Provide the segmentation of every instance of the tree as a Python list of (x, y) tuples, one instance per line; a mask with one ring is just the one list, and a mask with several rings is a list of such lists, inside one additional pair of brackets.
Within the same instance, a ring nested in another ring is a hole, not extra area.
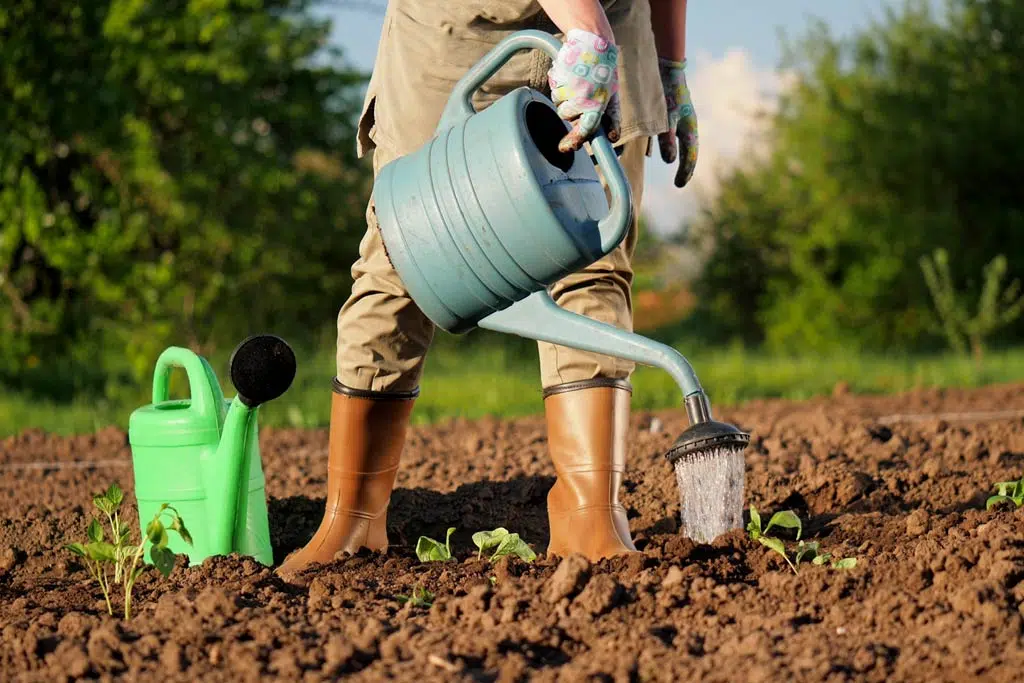
[[(703, 233), (710, 257), (696, 291), (704, 308), (730, 323), (734, 334), (767, 343), (775, 349), (825, 349), (851, 345), (877, 349), (923, 346), (937, 341), (929, 293), (917, 261), (939, 247), (953, 254), (955, 286), (973, 299), (981, 293), (977, 275), (998, 254), (1008, 254), (1010, 278), (1024, 276), (1024, 264), (1013, 256), (1024, 253), (1024, 199), (1017, 180), (1024, 158), (1024, 118), (1011, 114), (1024, 104), (1024, 94), (1017, 85), (1024, 77), (1024, 5), (1013, 0), (950, 0), (940, 18), (925, 1), (909, 2), (850, 40), (836, 40), (823, 24), (814, 24), (803, 39), (787, 47), (786, 65), (798, 74), (797, 86), (784, 95), (772, 126), (773, 151), (765, 161), (725, 176), (721, 196), (706, 212)], [(1020, 324), (1006, 328), (1007, 336), (1018, 338), (1024, 330)]]
[(71, 367), (90, 368), (127, 360), (140, 378), (167, 343), (186, 344), (207, 352), (260, 328), (303, 335), (333, 319), (349, 285), (349, 267), (363, 230), (370, 171), (355, 158), (355, 127), (365, 75), (344, 67), (337, 52), (325, 48), (328, 22), (313, 19), (306, 0), (222, 0), (146, 3), (129, 0), (88, 0), (78, 3), (12, 0), (0, 7), (0, 326), (6, 340), (0, 349), (0, 377), (17, 375), (29, 357), (70, 359)]

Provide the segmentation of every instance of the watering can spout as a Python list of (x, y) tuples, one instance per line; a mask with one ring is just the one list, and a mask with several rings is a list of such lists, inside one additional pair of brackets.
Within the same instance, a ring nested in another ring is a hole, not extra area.
[(235, 533), (240, 521), (244, 521), (248, 505), (248, 475), (250, 464), (247, 457), (251, 450), (248, 443), (257, 412), (237, 397), (232, 401), (225, 417), (218, 447), (215, 456), (206, 462), (206, 477), (210, 494), (207, 500), (210, 505), (216, 505), (220, 510), (211, 510), (207, 518), (216, 523), (210, 530), (212, 554), (230, 554), (237, 546)]

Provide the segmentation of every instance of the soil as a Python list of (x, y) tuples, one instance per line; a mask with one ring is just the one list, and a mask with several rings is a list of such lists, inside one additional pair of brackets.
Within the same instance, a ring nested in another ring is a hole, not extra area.
[[(796, 575), (779, 556), (738, 530), (700, 547), (678, 534), (678, 503), (674, 477), (662, 455), (687, 422), (682, 411), (634, 414), (629, 473), (622, 491), (639, 554), (596, 563), (546, 558), (545, 495), (553, 480), (540, 417), (413, 428), (391, 504), (389, 553), (346, 556), (306, 574), (304, 586), (285, 585), (270, 569), (242, 556), (216, 557), (190, 569), (182, 559), (167, 580), (151, 569), (139, 579), (131, 621), (109, 616), (97, 586), (62, 543), (83, 540), (93, 495), (116, 479), (126, 490), (125, 506), (134, 515), (130, 459), (125, 433), (112, 429), (68, 439), (29, 431), (0, 443), (0, 669), (10, 681), (108, 680), (169, 681), (285, 680), (546, 681), (918, 681), (1020, 681), (1024, 667), (1024, 508), (984, 509), (994, 483), (1024, 476), (1024, 384), (969, 391), (929, 391), (885, 398), (836, 395), (804, 403), (761, 401), (718, 411), (718, 416), (751, 432), (746, 499), (766, 514), (790, 508), (804, 519), (804, 537), (836, 556), (858, 558), (850, 571), (802, 563)], [(260, 434), (276, 562), (310, 537), (321, 518), (325, 487), (327, 431), (265, 430)], [(471, 533), (501, 526), (519, 533), (539, 553), (536, 561), (477, 559)], [(441, 540), (453, 525), (454, 561), (421, 564), (413, 549), (420, 534)], [(399, 601), (418, 586), (434, 593), (432, 607)], [(793, 546), (791, 531), (779, 532)]]

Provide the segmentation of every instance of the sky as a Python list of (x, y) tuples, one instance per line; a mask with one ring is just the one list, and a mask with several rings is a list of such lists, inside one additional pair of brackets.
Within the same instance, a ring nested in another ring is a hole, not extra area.
[[(780, 29), (793, 38), (803, 33), (811, 17), (826, 21), (835, 35), (845, 35), (881, 18), (887, 6), (895, 5), (894, 0), (711, 0), (690, 0), (687, 21), (688, 83), (697, 115), (700, 143), (697, 167), (692, 182), (682, 189), (673, 186), (675, 165), (669, 166), (658, 157), (657, 147), (648, 162), (641, 209), (650, 227), (663, 234), (677, 230), (686, 217), (698, 210), (701, 200), (714, 196), (716, 173), (741, 159), (745, 143), (757, 130), (751, 115), (756, 108), (770, 108), (775, 97), (787, 80), (777, 69), (781, 58)], [(349, 64), (369, 71), (372, 67), (383, 19), (382, 13), (343, 7), (345, 0), (339, 0), (339, 6), (332, 10), (333, 26), (332, 42), (342, 48)]]

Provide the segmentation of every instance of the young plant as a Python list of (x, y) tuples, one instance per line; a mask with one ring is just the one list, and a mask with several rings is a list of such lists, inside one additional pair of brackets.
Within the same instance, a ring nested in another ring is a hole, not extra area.
[(481, 531), (473, 534), (472, 539), (474, 543), (478, 548), (478, 557), (482, 557), (483, 552), (492, 548), (497, 548), (489, 558), (493, 563), (497, 558), (507, 555), (514, 555), (530, 563), (536, 558), (536, 554), (520, 537), (517, 533), (511, 533), (506, 529), (500, 527), (492, 531)]
[[(115, 481), (104, 493), (93, 496), (94, 506), (105, 516), (110, 528), (110, 541), (107, 540), (101, 523), (94, 517), (87, 527), (88, 543), (72, 543), (64, 545), (66, 549), (84, 559), (86, 567), (90, 574), (99, 584), (104, 596), (109, 614), (114, 615), (110, 597), (111, 585), (122, 585), (124, 594), (124, 619), (130, 619), (132, 591), (137, 580), (146, 567), (137, 565), (143, 554), (146, 540), (151, 542), (150, 558), (163, 576), (168, 576), (175, 565), (176, 555), (167, 547), (169, 539), (167, 529), (176, 531), (187, 544), (192, 545), (192, 539), (182, 520), (174, 508), (164, 503), (145, 529), (145, 541), (135, 546), (128, 541), (132, 529), (120, 518), (120, 506), (123, 500), (123, 492)], [(165, 526), (162, 519), (165, 515), (170, 519), (169, 525)]]
[(819, 544), (816, 542), (807, 543), (800, 541), (795, 557), (795, 564), (799, 565), (804, 557), (809, 557), (813, 565), (823, 565), (828, 561), (832, 569), (851, 569), (857, 566), (857, 559), (853, 557), (845, 558), (837, 560), (833, 559), (831, 553), (819, 554)]
[(767, 532), (774, 526), (786, 528), (796, 528), (798, 540), (802, 530), (802, 525), (797, 515), (791, 511), (781, 511), (776, 513), (771, 517), (767, 526), (762, 530), (760, 514), (755, 507), (750, 506), (750, 521), (746, 527), (751, 539), (757, 541), (782, 556), (793, 571), (797, 573), (796, 568), (788, 557), (783, 541), (779, 538), (766, 536)]
[(978, 303), (978, 311), (972, 316), (955, 288), (949, 267), (949, 257), (944, 249), (936, 249), (931, 260), (926, 257), (921, 258), (920, 263), (926, 283), (930, 291), (943, 331), (950, 345), (957, 353), (966, 354), (969, 346), (976, 363), (980, 363), (983, 355), (985, 338), (997, 330), (1015, 321), (1024, 311), (1024, 296), (1021, 292), (1021, 283), (1015, 280), (1003, 290), (1002, 281), (1008, 270), (1007, 259), (1002, 255), (997, 256), (983, 269), (984, 282)]
[(435, 595), (423, 587), (416, 586), (413, 591), (411, 596), (405, 595), (397, 595), (396, 598), (403, 603), (409, 603), (415, 607), (431, 607)]
[(452, 534), (456, 529), (453, 527), (447, 529), (446, 541), (443, 545), (439, 542), (426, 536), (420, 536), (416, 546), (416, 554), (421, 562), (438, 561), (447, 561), (451, 559), (450, 538)]
[(986, 508), (988, 510), (997, 505), (1007, 503), (1011, 503), (1016, 507), (1021, 507), (1024, 503), (1024, 476), (1020, 481), (1000, 482), (995, 485), (997, 494), (987, 499)]

